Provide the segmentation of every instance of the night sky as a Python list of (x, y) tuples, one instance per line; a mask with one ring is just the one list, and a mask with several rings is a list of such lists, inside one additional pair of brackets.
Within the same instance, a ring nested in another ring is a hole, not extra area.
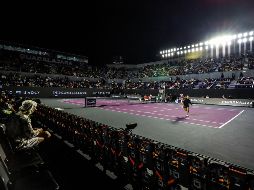
[(117, 1), (105, 1), (89, 3), (86, 1), (78, 3), (71, 2), (65, 3), (60, 1), (57, 6), (52, 3), (37, 3), (21, 9), (15, 9), (11, 6), (1, 17), (1, 33), (0, 40), (4, 40), (67, 52), (79, 54), (88, 56), (90, 64), (106, 64), (111, 62), (113, 56), (122, 55), (126, 64), (135, 64), (159, 60), (159, 50), (186, 45), (208, 39), (223, 32), (237, 33), (247, 31), (254, 29), (254, 0), (176, 0), (130, 1), (119, 0)]

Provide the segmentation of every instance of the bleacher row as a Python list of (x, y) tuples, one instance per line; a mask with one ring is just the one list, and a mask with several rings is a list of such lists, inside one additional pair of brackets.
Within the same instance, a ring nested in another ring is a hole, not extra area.
[(103, 80), (93, 81), (83, 80), (81, 79), (77, 80), (73, 80), (65, 76), (54, 78), (49, 77), (42, 74), (40, 75), (36, 74), (28, 76), (24, 73), (3, 73), (0, 70), (0, 86), (5, 87), (50, 87), (54, 88), (58, 87), (71, 88), (76, 88), (111, 89), (121, 89), (125, 90), (132, 89), (163, 89), (164, 87), (167, 89), (212, 89), (210, 88), (219, 89), (225, 89), (248, 88), (253, 88), (254, 84), (254, 77), (246, 77), (240, 76), (236, 79), (231, 77), (224, 78), (210, 78), (202, 80), (200, 79), (191, 79), (189, 80), (177, 78), (173, 81), (157, 81), (143, 82), (142, 80), (135, 82), (131, 80), (127, 80), (123, 83), (124, 82), (118, 82), (113, 81), (110, 83), (103, 82)]
[(44, 55), (37, 61), (35, 54), (34, 56), (30, 53), (19, 53), (19, 52), (0, 49), (0, 66), (1, 70), (34, 73), (57, 74), (72, 76), (94, 78), (120, 79), (153, 77), (166, 76), (172, 76), (194, 74), (199, 74), (215, 72), (222, 72), (243, 70), (244, 65), (247, 65), (247, 69), (253, 69), (254, 63), (253, 52), (249, 52), (245, 54), (231, 54), (230, 56), (217, 58), (201, 58), (188, 60), (186, 59), (159, 61), (147, 64), (142, 64), (138, 67), (133, 67), (129, 69), (124, 67), (119, 67), (119, 68), (110, 66), (96, 67), (78, 62), (68, 62), (68, 64), (54, 62), (50, 62), (49, 59), (54, 59), (54, 55)]
[(36, 148), (25, 151), (15, 151), (9, 138), (5, 133), (6, 128), (5, 124), (1, 124), (0, 127), (0, 190), (58, 190), (59, 186), (52, 174), (49, 170), (47, 166)]
[(198, 154), (159, 142), (133, 134), (131, 130), (123, 129), (116, 129), (112, 127), (86, 119), (61, 111), (42, 105), (41, 104), (33, 118), (33, 122), (37, 122), (42, 127), (47, 127), (50, 129), (64, 141), (67, 142), (93, 164), (99, 166), (105, 173), (109, 173), (114, 177), (117, 182), (127, 189), (154, 189), (158, 190), (169, 189), (171, 190), (185, 188), (193, 190), (226, 190), (230, 189), (235, 190), (249, 190), (254, 189), (254, 175), (253, 171), (242, 167), (203, 155)]

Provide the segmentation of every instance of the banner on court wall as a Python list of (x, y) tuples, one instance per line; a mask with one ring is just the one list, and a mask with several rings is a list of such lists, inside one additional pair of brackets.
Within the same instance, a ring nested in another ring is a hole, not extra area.
[(244, 99), (230, 99), (214, 98), (198, 98), (192, 97), (194, 98), (190, 98), (191, 102), (194, 103), (201, 104), (205, 104), (222, 105), (237, 106), (252, 107), (253, 107), (253, 104), (254, 100)]
[(0, 88), (0, 92), (3, 91), (11, 95), (20, 96), (24, 96), (34, 98), (83, 98), (87, 96), (94, 96), (103, 97), (111, 95), (111, 91), (107, 89), (101, 89), (75, 88), (71, 88), (51, 87), (43, 87), (45, 88), (39, 87), (2, 87), (4, 88)]

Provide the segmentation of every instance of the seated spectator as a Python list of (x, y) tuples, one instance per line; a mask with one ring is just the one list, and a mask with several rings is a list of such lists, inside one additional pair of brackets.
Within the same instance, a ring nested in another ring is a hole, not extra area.
[(4, 95), (0, 94), (0, 124), (1, 122), (4, 123), (7, 121), (8, 117), (9, 119), (15, 112), (15, 111), (13, 107), (9, 102), (8, 104), (8, 100)]
[(19, 108), (19, 109), (18, 113), (14, 114), (10, 120), (7, 124), (6, 131), (11, 141), (11, 142), (16, 150), (21, 150), (28, 149), (32, 148), (51, 136), (51, 134), (47, 131), (45, 131), (41, 128), (33, 129), (30, 117), (32, 113), (36, 110), (37, 104), (35, 101), (29, 100), (25, 100)]

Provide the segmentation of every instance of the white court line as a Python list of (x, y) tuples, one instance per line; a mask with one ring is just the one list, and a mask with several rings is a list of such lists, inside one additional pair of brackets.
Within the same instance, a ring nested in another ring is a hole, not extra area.
[(230, 122), (244, 112), (246, 110), (242, 110), (242, 111), (228, 121), (219, 127), (217, 128), (221, 128)]

